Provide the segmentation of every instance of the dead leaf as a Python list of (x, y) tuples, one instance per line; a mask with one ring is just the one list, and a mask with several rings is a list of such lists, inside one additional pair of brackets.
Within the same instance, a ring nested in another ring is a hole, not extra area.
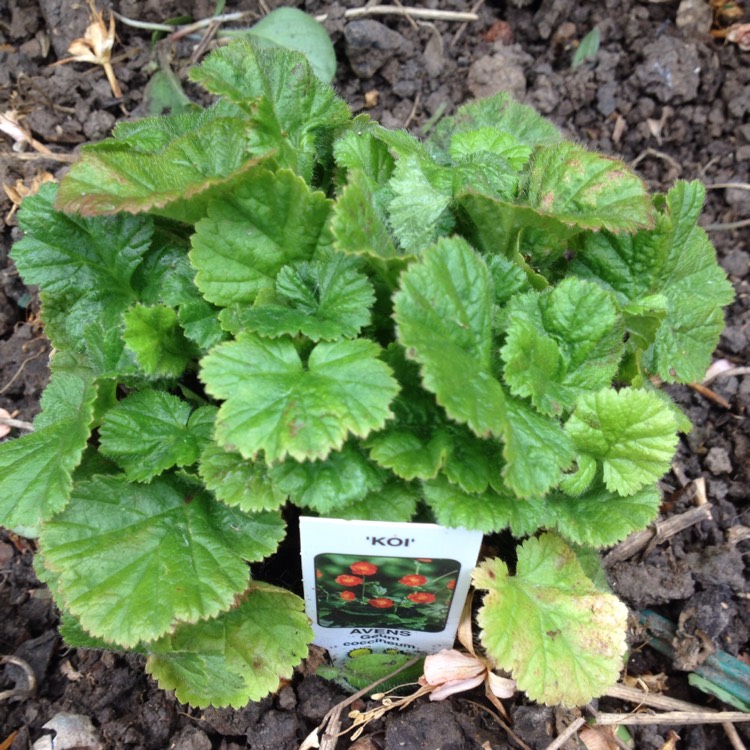
[(17, 180), (14, 186), (6, 184), (2, 186), (4, 191), (12, 203), (12, 207), (5, 219), (6, 224), (10, 221), (24, 199), (29, 196), (37, 193), (42, 184), (55, 181), (54, 176), (48, 172), (44, 172), (34, 176), (29, 186), (22, 180)]
[(578, 738), (588, 750), (619, 750), (620, 745), (614, 738), (615, 727), (583, 727), (578, 733)]
[(750, 23), (746, 23), (742, 24), (735, 24), (728, 29), (726, 35), (726, 40), (733, 43), (736, 43), (742, 51), (750, 51)]
[(681, 738), (673, 730), (669, 730), (668, 734), (668, 738), (666, 742), (658, 750), (675, 750), (677, 741)]
[(86, 62), (102, 66), (105, 72), (113, 94), (117, 98), (122, 98), (122, 92), (111, 65), (111, 55), (115, 38), (115, 27), (114, 16), (110, 14), (109, 26), (105, 23), (102, 11), (96, 11), (92, 1), (90, 4), (90, 23), (85, 32), (83, 37), (73, 40), (67, 50), (72, 56), (59, 61), (52, 65), (58, 65), (73, 62)]
[(377, 89), (373, 89), (365, 92), (364, 97), (365, 108), (370, 109), (374, 108), (378, 104), (379, 98), (379, 92)]

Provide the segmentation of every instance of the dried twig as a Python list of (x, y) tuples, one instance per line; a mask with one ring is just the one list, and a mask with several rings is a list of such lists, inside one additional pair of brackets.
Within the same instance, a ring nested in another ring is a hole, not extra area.
[[(450, 47), (454, 47), (462, 37), (468, 27), (468, 22), (464, 22), (457, 30), (454, 35), (449, 45)], [(478, 0), (471, 9), (471, 13), (477, 14), (484, 4), (486, 0)]]
[(652, 542), (656, 544), (664, 541), (679, 532), (697, 523), (711, 518), (710, 513), (712, 506), (709, 502), (674, 516), (663, 522), (656, 522), (653, 526), (646, 530), (634, 533), (622, 542), (615, 546), (603, 559), (604, 566), (608, 568), (619, 562), (626, 560), (648, 547)]
[(731, 410), (731, 405), (728, 401), (705, 385), (700, 383), (695, 382), (688, 384), (688, 386), (703, 397), (721, 407), (727, 410)]
[(737, 189), (750, 190), (750, 183), (740, 183), (729, 182), (725, 183), (717, 183), (706, 185), (706, 189)]
[(720, 223), (715, 223), (707, 225), (704, 229), (707, 231), (728, 231), (742, 228), (750, 226), (750, 219), (737, 220), (739, 221)]
[(14, 152), (0, 151), (0, 159), (8, 158), (15, 159), (22, 161), (27, 161), (48, 160), (63, 163), (72, 163), (78, 160), (78, 156), (74, 154), (55, 153), (50, 151), (45, 153), (19, 152)]
[[(340, 731), (342, 710), (354, 702), (371, 692), (376, 687), (417, 663), (421, 657), (415, 657), (397, 669), (366, 687), (360, 690), (339, 703), (326, 713), (321, 722), (308, 736), (298, 750), (306, 750), (310, 748), (320, 748), (320, 750), (334, 750)], [(319, 733), (321, 737), (320, 743), (318, 739)]]
[[(432, 10), (423, 8), (401, 7), (390, 5), (375, 5), (358, 8), (347, 9), (344, 13), (344, 18), (351, 19), (374, 15), (394, 15), (409, 16), (414, 19), (429, 20), (440, 20), (454, 22), (472, 22), (478, 20), (478, 14), (471, 12), (465, 12)], [(322, 14), (315, 17), (319, 22), (327, 21), (328, 14)]]
[(717, 378), (725, 378), (735, 376), (742, 376), (750, 374), (750, 367), (744, 366), (742, 367), (735, 367), (724, 370), (707, 377), (703, 381), (703, 385), (707, 385)]
[(570, 724), (563, 733), (559, 735), (552, 743), (547, 746), (545, 750), (558, 750), (571, 738), (575, 735), (582, 726), (586, 724), (586, 719), (579, 717)]
[(712, 724), (729, 722), (733, 723), (744, 722), (750, 722), (750, 713), (738, 711), (729, 711), (717, 712), (703, 709), (694, 711), (672, 711), (655, 714), (636, 714), (596, 713), (595, 718), (595, 724), (600, 726), (615, 725), (667, 725), (671, 724), (684, 725), (693, 725), (707, 723)]

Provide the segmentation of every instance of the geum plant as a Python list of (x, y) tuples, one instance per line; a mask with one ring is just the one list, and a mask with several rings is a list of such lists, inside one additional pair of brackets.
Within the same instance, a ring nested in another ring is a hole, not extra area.
[(705, 194), (699, 183), (678, 182), (667, 194), (651, 196), (627, 165), (572, 143), (531, 109), (502, 96), (468, 104), (442, 123), (425, 142), (352, 114), (298, 53), (257, 50), (244, 41), (215, 51), (191, 76), (219, 99), (209, 109), (118, 124), (112, 139), (87, 147), (58, 188), (47, 185), (25, 202), (19, 219), (24, 234), (11, 253), (26, 283), (39, 285), (43, 319), (55, 352), (34, 433), (0, 445), (0, 523), (39, 542), (38, 567), (62, 613), (61, 633), (70, 645), (142, 651), (148, 672), (186, 703), (239, 706), (266, 695), (303, 658), (312, 635), (299, 596), (251, 576), (251, 566), (273, 554), (286, 531), (280, 508), (289, 501), (308, 513), (358, 519), (423, 520), (491, 532), (507, 528), (521, 540), (514, 563), (488, 559), (475, 572), (476, 587), (486, 592), (478, 617), (486, 654), (536, 701), (582, 704), (617, 680), (625, 649), (626, 608), (607, 589), (594, 552), (647, 525), (659, 512), (659, 480), (689, 422), (652, 381), (687, 382), (702, 377), (723, 325), (722, 308), (733, 296), (706, 234), (696, 224)]

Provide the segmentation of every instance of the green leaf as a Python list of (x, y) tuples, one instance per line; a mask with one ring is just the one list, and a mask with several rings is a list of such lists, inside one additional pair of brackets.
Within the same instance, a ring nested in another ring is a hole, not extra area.
[(500, 493), (489, 490), (480, 494), (469, 493), (442, 477), (424, 483), (425, 499), (435, 514), (437, 522), (443, 526), (475, 529), (487, 533), (497, 532), (509, 527), (515, 536), (524, 536), (537, 530), (545, 521), (543, 504), (536, 500), (525, 500), (519, 499), (509, 492)]
[(667, 194), (666, 207), (671, 223), (667, 257), (659, 280), (665, 293), (669, 312), (657, 333), (653, 349), (645, 353), (644, 364), (658, 373), (663, 380), (670, 382), (695, 382), (703, 378), (724, 326), (722, 306), (730, 304), (734, 297), (733, 289), (722, 268), (717, 264), (715, 250), (704, 230), (696, 225), (705, 195), (705, 189), (698, 181), (688, 183), (679, 181)]
[(135, 354), (139, 364), (146, 374), (153, 377), (180, 377), (188, 364), (197, 354), (195, 347), (185, 336), (179, 324), (177, 312), (173, 308), (162, 305), (148, 306), (137, 304), (126, 311), (124, 315), (125, 326), (123, 336), (125, 343)]
[(628, 496), (623, 497), (600, 486), (596, 486), (578, 497), (569, 497), (559, 493), (552, 493), (546, 500), (550, 516), (555, 519), (554, 524), (548, 518), (545, 525), (550, 527), (554, 526), (563, 537), (571, 542), (597, 547), (609, 546), (617, 543), (633, 532), (647, 527), (657, 516), (661, 502), (660, 492), (655, 485), (649, 485)]
[(321, 81), (301, 53), (282, 49), (259, 49), (249, 42), (238, 41), (215, 51), (199, 66), (190, 70), (190, 77), (213, 93), (226, 97), (248, 113), (251, 125), (247, 146), (249, 153), (261, 156), (272, 154), (277, 165), (290, 168), (310, 182), (315, 166), (325, 168), (329, 161), (333, 134), (349, 122), (351, 115), (345, 102), (337, 97), (331, 87)]
[[(352, 172), (361, 172), (365, 184), (375, 192), (380, 187), (387, 193), (386, 184), (392, 175), (395, 165), (395, 159), (391, 154), (387, 143), (379, 137), (384, 129), (365, 114), (360, 114), (350, 122), (348, 131), (339, 137), (334, 146), (334, 154), (337, 165), (347, 170), (347, 179)], [(378, 202), (379, 209), (385, 207)]]
[(0, 525), (28, 537), (38, 536), (42, 522), (63, 509), (68, 501), (72, 486), (71, 474), (79, 464), (90, 433), (97, 391), (90, 379), (83, 375), (69, 372), (55, 372), (42, 398), (42, 412), (35, 420), (35, 432), (0, 444)]
[(260, 460), (244, 460), (239, 453), (226, 450), (211, 441), (204, 449), (199, 467), (199, 473), (207, 488), (212, 491), (220, 501), (230, 506), (236, 506), (246, 513), (264, 510), (274, 510), (282, 506), (286, 501), (286, 495), (277, 488), (270, 478), (268, 467)]
[(506, 133), (510, 133), (524, 145), (531, 148), (560, 142), (563, 137), (560, 131), (531, 107), (516, 102), (510, 94), (504, 93), (470, 102), (460, 107), (454, 116), (442, 119), (433, 132), (427, 144), (445, 153), (456, 134), (479, 129), (490, 128)]
[(504, 433), (504, 446), (503, 455), (506, 462), (503, 472), (503, 478), (508, 487), (512, 489), (518, 497), (527, 498), (543, 495), (560, 480), (562, 471), (568, 468), (574, 457), (573, 446), (569, 436), (565, 433), (557, 421), (540, 414), (518, 399), (508, 399), (506, 406), (507, 412)]
[(502, 668), (510, 671), (521, 689), (533, 700), (550, 705), (561, 704), (568, 706), (582, 705), (602, 694), (617, 681), (622, 668), (626, 645), (627, 607), (613, 595), (602, 592), (587, 578), (574, 552), (559, 538), (550, 533), (528, 540), (519, 548), (516, 575), (510, 576), (506, 565), (498, 559), (486, 560), (474, 573), (474, 586), (487, 591), (478, 614), (481, 641), (489, 656)]
[(349, 182), (344, 188), (334, 207), (331, 225), (335, 248), (341, 252), (353, 255), (363, 255), (379, 261), (389, 261), (402, 256), (401, 251), (393, 242), (388, 228), (385, 210), (378, 205), (376, 197), (366, 179), (361, 171), (351, 171), (349, 175)]
[(47, 334), (57, 348), (87, 350), (87, 331), (100, 323), (106, 332), (106, 346), (115, 346), (120, 337), (121, 314), (136, 298), (133, 283), (134, 273), (149, 247), (154, 232), (151, 218), (126, 216), (91, 219), (63, 214), (53, 208), (57, 186), (44, 184), (38, 193), (26, 200), (19, 214), (19, 222), (25, 236), (14, 245), (11, 255), (27, 284), (38, 284), (42, 289), (43, 313)]
[[(356, 337), (362, 328), (370, 323), (370, 310), (375, 300), (373, 288), (367, 277), (358, 270), (352, 260), (342, 255), (337, 255), (323, 261), (303, 261), (282, 267), (276, 279), (276, 295), (273, 302), (267, 303), (258, 300), (253, 308), (240, 309), (231, 321), (232, 331), (251, 330), (268, 337), (301, 334), (314, 341)], [(222, 315), (222, 321), (227, 324), (226, 318)]]
[(291, 677), (293, 669), (307, 654), (307, 646), (313, 636), (301, 599), (289, 591), (254, 581), (237, 607), (213, 620), (190, 625), (180, 624), (174, 632), (149, 645), (150, 654), (145, 668), (164, 690), (174, 690), (178, 700), (199, 707), (213, 706), (241, 708), (251, 701), (257, 701), (278, 688), (280, 679)]
[(219, 345), (203, 360), (201, 377), (210, 395), (227, 400), (219, 411), (216, 434), (218, 441), (226, 447), (232, 446), (246, 458), (254, 458), (262, 449), (269, 464), (289, 455), (298, 460), (325, 458), (331, 451), (340, 449), (349, 433), (364, 438), (372, 431), (380, 429), (391, 415), (389, 406), (399, 388), (387, 365), (378, 359), (379, 347), (371, 341), (362, 339), (318, 344), (312, 351), (305, 366), (290, 340), (265, 340), (253, 334), (239, 334), (237, 341)]
[(114, 137), (93, 145), (83, 147), (81, 160), (73, 166), (61, 184), (57, 204), (60, 209), (85, 215), (111, 214), (123, 211), (137, 213), (151, 210), (192, 224), (202, 215), (207, 198), (212, 195), (229, 194), (236, 183), (243, 180), (243, 173), (254, 164), (247, 142), (247, 122), (232, 105), (220, 104), (205, 111), (142, 119), (131, 123), (121, 123), (114, 129)]
[(506, 342), (501, 352), (505, 362), (504, 375), (514, 395), (529, 397), (540, 412), (556, 416), (573, 406), (579, 394), (604, 387), (611, 383), (624, 350), (624, 326), (612, 296), (594, 284), (570, 278), (541, 294), (534, 292), (516, 296), (510, 300), (507, 309), (508, 328)]
[(511, 168), (516, 171), (522, 170), (528, 161), (533, 151), (531, 147), (525, 144), (513, 133), (493, 127), (483, 127), (475, 130), (459, 131), (451, 137), (449, 152), (454, 161), (477, 155), (489, 154), (502, 157)]
[[(212, 407), (202, 407), (191, 416), (191, 406), (180, 398), (163, 391), (143, 390), (129, 395), (106, 414), (100, 430), (100, 446), (102, 453), (116, 461), (125, 471), (127, 478), (131, 481), (147, 481), (163, 471), (174, 466), (189, 466), (198, 460), (202, 448), (210, 438), (213, 416), (216, 410)], [(194, 428), (205, 412), (208, 419), (201, 431)]]
[(77, 484), (66, 509), (45, 524), (41, 537), (48, 567), (59, 574), (60, 586), (67, 608), (91, 634), (127, 647), (160, 637), (171, 630), (179, 620), (190, 622), (212, 617), (232, 605), (235, 596), (245, 590), (249, 577), (246, 561), (257, 561), (272, 553), (283, 536), (285, 527), (278, 513), (265, 513), (251, 516), (214, 501), (206, 492), (193, 495), (193, 488), (168, 477), (157, 477), (148, 485), (131, 484), (122, 477), (102, 476)]
[(197, 270), (196, 284), (208, 301), (223, 307), (239, 302), (252, 303), (261, 291), (274, 288), (277, 274), (283, 266), (298, 260), (310, 260), (326, 236), (325, 231), (331, 204), (322, 193), (311, 191), (302, 179), (286, 169), (275, 173), (262, 168), (252, 170), (252, 180), (239, 187), (231, 196), (209, 205), (208, 215), (197, 224), (192, 239), (191, 261)]
[(439, 430), (426, 439), (410, 430), (394, 428), (378, 433), (370, 438), (367, 443), (371, 458), (381, 466), (390, 470), (399, 477), (407, 480), (434, 478), (444, 464), (454, 443), (446, 430)]
[(333, 45), (324, 26), (309, 15), (298, 9), (282, 7), (272, 11), (251, 27), (242, 33), (256, 43), (260, 48), (278, 46), (303, 53), (318, 77), (325, 82), (332, 82), (336, 71), (336, 57)]
[(593, 153), (570, 141), (537, 149), (530, 163), (525, 191), (525, 201), (531, 207), (564, 223), (587, 229), (607, 229), (616, 232), (652, 227), (654, 222), (652, 205), (642, 180), (621, 161)]
[(401, 277), (400, 291), (394, 296), (394, 314), (399, 342), (406, 348), (407, 356), (420, 364), (424, 387), (433, 393), (451, 418), (468, 425), (477, 435), (502, 434), (505, 420), (505, 395), (492, 370), (492, 338), (491, 321), (493, 293), (489, 272), (483, 261), (463, 239), (443, 239), (425, 251), (419, 262), (413, 263)]
[(625, 388), (619, 391), (607, 389), (579, 397), (575, 411), (564, 427), (573, 441), (577, 452), (594, 459), (602, 465), (606, 488), (621, 495), (632, 495), (643, 487), (660, 479), (669, 468), (678, 441), (676, 420), (669, 406), (660, 398), (650, 391)]
[(643, 365), (666, 381), (690, 382), (700, 380), (704, 374), (723, 328), (722, 306), (732, 302), (733, 290), (716, 261), (715, 251), (704, 231), (696, 225), (705, 194), (703, 186), (697, 182), (678, 182), (659, 203), (655, 230), (630, 236), (611, 235), (605, 232), (588, 235), (573, 264), (573, 272), (585, 278), (589, 278), (614, 291), (625, 314), (629, 332), (633, 333), (633, 344), (643, 355)]
[(421, 500), (421, 494), (415, 486), (396, 480), (388, 483), (369, 493), (365, 497), (342, 506), (336, 508), (334, 512), (329, 514), (341, 519), (398, 522), (409, 522), (413, 520), (416, 513), (418, 504)]
[(592, 60), (597, 56), (600, 44), (600, 33), (598, 27), (595, 27), (583, 37), (573, 55), (571, 63), (571, 68), (575, 69), (587, 60)]
[(440, 235), (449, 233), (454, 223), (453, 217), (447, 210), (452, 200), (453, 188), (453, 176), (451, 171), (430, 161), (426, 156), (416, 156), (410, 155), (399, 159), (389, 184), (394, 196), (388, 207), (390, 225), (404, 252), (418, 254)]
[(297, 462), (288, 459), (271, 470), (271, 479), (279, 490), (288, 495), (293, 503), (301, 507), (305, 507), (322, 514), (330, 514), (338, 508), (362, 499), (370, 493), (379, 489), (384, 484), (384, 472), (369, 462), (361, 452), (349, 443), (342, 450), (333, 452), (325, 460)]

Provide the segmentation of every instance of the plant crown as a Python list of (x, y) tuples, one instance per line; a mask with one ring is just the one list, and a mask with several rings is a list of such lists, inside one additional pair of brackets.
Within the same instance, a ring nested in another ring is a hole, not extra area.
[(192, 79), (218, 97), (208, 109), (118, 124), (111, 139), (87, 147), (60, 186), (44, 185), (19, 213), (24, 234), (11, 253), (26, 283), (39, 285), (45, 329), (54, 347), (51, 375), (32, 434), (0, 444), (0, 524), (39, 541), (38, 569), (62, 611), (62, 634), (72, 645), (137, 650), (147, 655), (147, 671), (185, 703), (239, 706), (262, 697), (303, 658), (312, 635), (299, 596), (251, 577), (249, 566), (273, 554), (286, 531), (280, 508), (288, 501), (309, 512), (348, 519), (423, 520), (490, 532), (508, 528), (524, 541), (512, 572), (501, 560), (488, 560), (476, 570), (475, 585), (487, 592), (479, 616), (485, 650), (534, 700), (582, 704), (616, 681), (625, 648), (625, 608), (603, 584), (592, 549), (612, 544), (655, 519), (660, 503), (657, 481), (667, 471), (686, 418), (650, 381), (690, 382), (703, 376), (733, 294), (706, 234), (696, 223), (705, 195), (699, 182), (679, 182), (665, 195), (649, 196), (642, 182), (622, 161), (585, 150), (530, 109), (503, 95), (468, 104), (441, 122), (425, 142), (352, 113), (297, 52), (257, 49), (244, 40), (220, 49), (192, 71)]

